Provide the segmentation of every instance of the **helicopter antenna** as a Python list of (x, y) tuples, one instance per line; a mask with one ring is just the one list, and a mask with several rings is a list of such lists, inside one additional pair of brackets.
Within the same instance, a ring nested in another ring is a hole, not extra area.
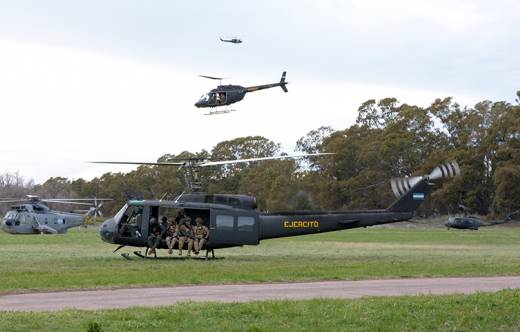
[(184, 190), (182, 193), (175, 198), (174, 202), (177, 203), (181, 197), (185, 194)]
[(159, 200), (160, 201), (162, 201), (167, 197), (168, 193), (167, 192), (163, 194)]

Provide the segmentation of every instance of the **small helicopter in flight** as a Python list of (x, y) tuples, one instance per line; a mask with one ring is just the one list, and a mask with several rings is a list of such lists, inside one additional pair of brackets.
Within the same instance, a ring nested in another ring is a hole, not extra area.
[[(246, 93), (276, 87), (280, 87), (284, 92), (288, 93), (286, 78), (286, 72), (284, 71), (281, 77), (280, 82), (276, 83), (246, 87), (238, 85), (223, 85), (219, 84), (216, 88), (201, 96), (199, 100), (194, 104), (198, 108), (212, 108), (227, 106), (240, 101), (245, 97)], [(205, 115), (210, 115), (228, 113), (235, 111), (230, 109), (224, 109), (226, 110), (211, 111)], [(203, 75), (199, 77), (222, 81), (223, 78)]]
[(468, 214), (471, 213), (471, 209), (459, 203), (459, 209), (465, 214), (462, 216), (450, 216), (447, 221), (445, 225), (448, 229), (454, 228), (455, 229), (462, 229), (477, 230), (481, 227), (486, 227), (509, 223), (512, 221), (512, 217), (520, 213), (520, 210), (509, 214), (502, 220), (483, 221), (480, 217)]
[(226, 42), (236, 44), (241, 44), (242, 42), (242, 40), (237, 37), (230, 38), (228, 39), (224, 39), (220, 37), (221, 38), (219, 38), (221, 42)]
[[(0, 201), (0, 204), (15, 203), (19, 204), (12, 206), (10, 211), (5, 214), (1, 227), (4, 232), (15, 234), (61, 234), (66, 233), (69, 228), (84, 225), (86, 221), (93, 217), (102, 216), (101, 209), (104, 201), (109, 201), (112, 199), (84, 198), (54, 198), (44, 199), (34, 195), (27, 195), (25, 199), (5, 199)], [(77, 210), (73, 212), (64, 212), (51, 210), (46, 203), (88, 206), (89, 210)]]
[[(455, 160), (436, 167), (429, 175), (391, 179), (391, 185), (397, 199), (386, 209), (347, 211), (304, 211), (262, 212), (258, 211), (256, 198), (250, 195), (212, 194), (197, 192), (182, 194), (173, 200), (129, 200), (114, 217), (105, 221), (100, 228), (101, 239), (108, 243), (119, 245), (114, 252), (126, 246), (141, 247), (148, 247), (147, 239), (151, 229), (151, 220), (169, 219), (176, 215), (182, 214), (192, 220), (201, 220), (209, 230), (209, 238), (205, 245), (206, 259), (211, 251), (213, 259), (215, 249), (247, 245), (257, 245), (263, 240), (267, 239), (335, 231), (405, 221), (411, 219), (417, 209), (433, 189), (434, 185), (433, 181), (458, 176), (461, 172)], [(129, 164), (164, 165), (194, 168), (262, 160), (282, 159), (275, 157), (209, 162), (195, 162), (187, 166), (181, 162), (177, 163), (149, 163), (115, 162)], [(157, 248), (168, 248), (165, 241), (161, 240)], [(145, 257), (139, 251), (133, 251), (136, 256)], [(121, 255), (129, 260), (128, 254)], [(299, 155), (304, 158), (310, 155)], [(186, 249), (185, 245), (178, 249)]]

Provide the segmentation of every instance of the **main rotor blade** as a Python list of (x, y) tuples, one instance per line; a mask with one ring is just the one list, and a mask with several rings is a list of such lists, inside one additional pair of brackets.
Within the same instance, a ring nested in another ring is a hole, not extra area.
[(51, 203), (64, 204), (81, 205), (92, 206), (92, 204), (88, 203), (78, 202), (68, 201), (58, 200), (60, 201), (46, 200), (41, 200), (42, 202)]
[(307, 157), (318, 156), (333, 155), (336, 153), (312, 153), (310, 154), (303, 154), (293, 155), (279, 156), (263, 157), (257, 158), (239, 159), (235, 160), (215, 161), (209, 161), (201, 163), (195, 166), (201, 167), (214, 166), (239, 163), (270, 160), (289, 159), (294, 159)]
[(24, 200), (6, 200), (4, 201), (0, 201), (0, 205), (2, 203), (20, 203), (25, 204), (30, 202), (32, 201)]
[(106, 198), (44, 198), (41, 200), (52, 201), (93, 201), (95, 200), (100, 201), (111, 201), (114, 199)]
[(197, 167), (217, 166), (219, 165), (232, 164), (248, 162), (269, 160), (290, 159), (318, 156), (333, 155), (336, 153), (312, 153), (310, 154), (303, 154), (293, 155), (277, 156), (254, 158), (232, 160), (216, 161), (203, 161), (191, 163), (187, 162), (135, 162), (103, 161), (95, 161), (90, 163), (105, 164), (122, 164), (135, 165), (158, 166), (174, 166)]
[(199, 77), (210, 79), (215, 80), (222, 80), (225, 78), (217, 77), (210, 76), (204, 75), (199, 75)]
[(116, 161), (93, 161), (89, 163), (100, 164), (115, 164), (136, 165), (155, 166), (159, 165), (178, 166), (185, 166), (187, 162), (136, 162)]

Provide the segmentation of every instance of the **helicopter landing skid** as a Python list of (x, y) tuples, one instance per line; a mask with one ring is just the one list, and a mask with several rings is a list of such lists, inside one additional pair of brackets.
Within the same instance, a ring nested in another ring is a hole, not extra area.
[(207, 113), (203, 114), (206, 115), (210, 115), (227, 114), (236, 111), (236, 109), (226, 109), (222, 110), (219, 110), (211, 111)]
[[(216, 258), (213, 253), (212, 257), (197, 256), (193, 256), (175, 257), (176, 256), (171, 257), (167, 257), (147, 256), (143, 255), (140, 251), (134, 251), (133, 254), (143, 259), (149, 259), (170, 260), (182, 260), (186, 259), (203, 260), (224, 259), (222, 258)], [(127, 260), (131, 260), (131, 257), (126, 253), (122, 253), (121, 256)]]

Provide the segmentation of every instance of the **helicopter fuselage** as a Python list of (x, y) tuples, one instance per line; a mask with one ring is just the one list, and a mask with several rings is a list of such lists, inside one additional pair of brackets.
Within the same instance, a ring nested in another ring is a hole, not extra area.
[[(284, 92), (288, 92), (286, 85), (288, 84), (286, 81), (286, 72), (283, 72), (279, 83), (275, 83), (248, 87), (244, 87), (239, 85), (219, 85), (218, 87), (203, 95), (201, 97), (194, 105), (198, 108), (211, 108), (229, 105), (240, 101), (245, 97), (246, 93), (276, 87), (281, 87)], [(215, 78), (208, 76), (203, 76), (205, 77), (215, 79)]]
[(39, 204), (35, 206), (32, 204), (24, 204), (16, 207), (6, 213), (1, 225), (1, 229), (5, 232), (12, 234), (60, 234), (65, 233), (70, 228), (79, 226), (83, 224), (85, 218), (82, 214), (68, 213), (53, 211), (44, 206)]
[[(336, 212), (328, 211), (298, 211), (274, 213), (261, 213), (256, 210), (256, 204), (253, 197), (241, 195), (219, 195), (191, 194), (183, 200), (169, 201), (144, 200), (140, 201), (129, 201), (114, 218), (105, 221), (100, 228), (100, 236), (105, 242), (127, 246), (146, 247), (149, 233), (149, 221), (153, 218), (159, 220), (165, 215), (170, 221), (180, 210), (193, 221), (200, 216), (210, 231), (209, 240), (204, 249), (215, 249), (246, 245), (258, 245), (260, 241), (266, 239), (335, 231), (346, 229), (370, 226), (407, 220), (413, 217), (413, 212), (398, 212), (387, 210), (375, 210)], [(166, 248), (166, 244), (163, 238), (159, 248)]]
[(238, 85), (220, 85), (216, 89), (212, 89), (209, 93), (203, 95), (195, 105), (196, 107), (200, 108), (213, 107), (224, 106), (232, 104), (242, 100), (247, 92), (248, 92), (246, 88)]

